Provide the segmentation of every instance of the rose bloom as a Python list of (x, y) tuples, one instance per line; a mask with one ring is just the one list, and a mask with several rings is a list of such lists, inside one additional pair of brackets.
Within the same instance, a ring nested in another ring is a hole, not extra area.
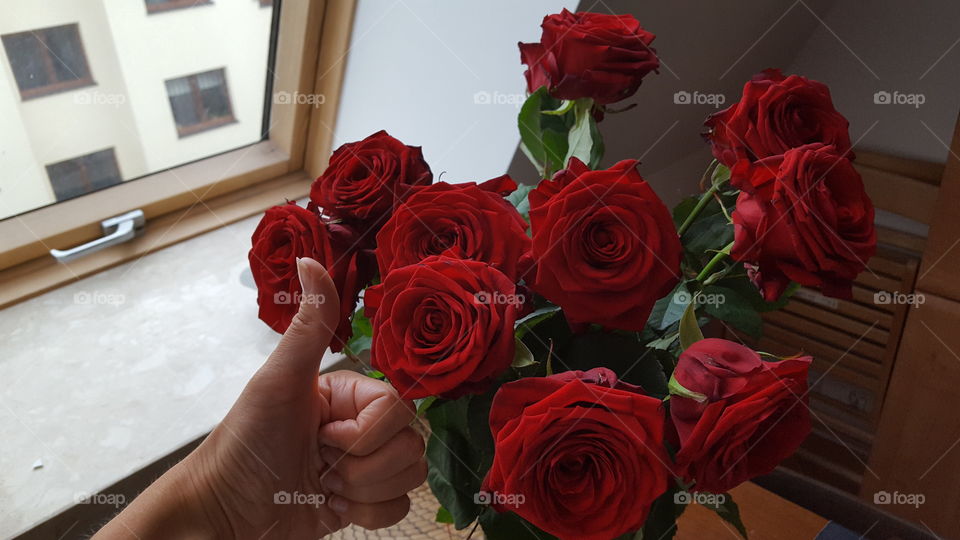
[(530, 241), (526, 233), (527, 223), (512, 205), (502, 197), (516, 190), (517, 185), (508, 175), (479, 184), (469, 183), (451, 185), (443, 182), (415, 190), (395, 212), (378, 233), (376, 254), (381, 273), (385, 275), (394, 269), (418, 262), (432, 255), (443, 255), (489, 263), (515, 281), (524, 267), (528, 266)]
[(567, 169), (560, 171), (550, 180), (545, 180), (529, 194), (533, 257), (536, 264), (531, 286), (535, 291), (561, 307), (572, 325), (595, 323), (611, 328), (633, 331), (642, 330), (656, 301), (669, 293), (679, 280), (682, 249), (670, 212), (636, 170), (637, 160), (624, 160), (605, 170), (590, 171), (579, 159), (572, 158)]
[(560, 99), (592, 98), (596, 103), (603, 105), (626, 99), (634, 94), (647, 74), (659, 68), (659, 61), (651, 45), (655, 35), (643, 29), (638, 21), (631, 15), (616, 15), (584, 12), (572, 13), (565, 8), (561, 13), (547, 16), (543, 19), (540, 43), (519, 43), (522, 63), (529, 66), (525, 73), (529, 93), (546, 85), (551, 96)]
[(324, 173), (313, 182), (310, 193), (311, 201), (324, 210), (327, 215), (366, 227), (377, 227), (386, 219), (411, 186), (431, 184), (433, 178), (431, 170), (423, 158), (420, 147), (407, 146), (384, 131), (380, 131), (360, 141), (344, 144), (333, 152), (328, 166)]
[(371, 364), (384, 374), (405, 399), (438, 396), (452, 399), (469, 393), (480, 393), (512, 363), (514, 354), (514, 325), (524, 301), (517, 293), (514, 281), (487, 263), (439, 256), (432, 256), (418, 263), (395, 269), (387, 274), (382, 284), (367, 289), (364, 298), (367, 316), (372, 319), (373, 336)]
[(753, 276), (768, 301), (777, 300), (792, 280), (806, 286), (819, 288), (826, 296), (852, 298), (852, 282), (877, 250), (873, 205), (864, 188), (861, 178), (849, 160), (837, 154), (834, 148), (820, 144), (812, 144), (787, 151), (784, 155), (765, 158), (753, 164), (743, 160), (734, 167), (731, 178), (736, 178), (742, 189), (732, 216), (735, 228), (735, 242), (731, 254), (735, 259), (757, 266)]
[(715, 158), (730, 168), (740, 159), (755, 160), (781, 154), (792, 148), (816, 142), (833, 145), (838, 154), (847, 154), (851, 147), (848, 132), (849, 122), (834, 108), (828, 87), (822, 83), (795, 75), (785, 77), (778, 69), (767, 69), (745, 84), (741, 100), (728, 108), (709, 116), (705, 124), (710, 129), (705, 135), (711, 144)]
[[(302, 292), (295, 259), (302, 257), (314, 258), (326, 268), (337, 289), (341, 311), (340, 320), (330, 347), (335, 352), (340, 351), (352, 334), (350, 318), (355, 309), (359, 293), (370, 281), (376, 272), (376, 266), (372, 251), (360, 245), (360, 234), (350, 226), (325, 222), (313, 207), (305, 209), (292, 202), (267, 209), (252, 237), (252, 247), (247, 257), (258, 292), (259, 318), (280, 334), (285, 331), (298, 311)], [(306, 302), (326, 302), (327, 298), (305, 298)]]
[(674, 374), (676, 381), (687, 390), (704, 395), (703, 400), (673, 395), (670, 400), (670, 414), (680, 442), (680, 448), (676, 456), (677, 473), (687, 481), (695, 481), (694, 490), (714, 493), (724, 493), (751, 478), (772, 472), (777, 465), (792, 454), (809, 434), (811, 428), (806, 396), (808, 371), (812, 358), (808, 356), (791, 358), (773, 362), (763, 362), (759, 354), (744, 346), (723, 339), (704, 339), (694, 343), (680, 355)]
[(495, 443), (494, 460), (481, 488), (493, 495), (493, 508), (500, 512), (512, 511), (543, 530), (564, 540), (608, 540), (642, 527), (653, 501), (666, 490), (668, 483), (668, 459), (663, 448), (664, 419), (660, 400), (644, 395), (638, 387), (618, 381), (616, 375), (606, 368), (596, 368), (586, 372), (572, 371), (543, 378), (529, 377), (505, 384), (496, 393), (490, 409), (490, 427)]

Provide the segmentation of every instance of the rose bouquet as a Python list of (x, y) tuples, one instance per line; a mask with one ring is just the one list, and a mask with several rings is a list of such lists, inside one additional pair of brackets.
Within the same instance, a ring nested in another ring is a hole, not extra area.
[(612, 539), (672, 537), (676, 520), (689, 502), (703, 503), (747, 535), (728, 490), (751, 478), (771, 471), (800, 445), (811, 428), (806, 401), (809, 356), (779, 358), (724, 339), (704, 338), (700, 327), (714, 319), (753, 336), (761, 332), (760, 312), (780, 308), (800, 284), (830, 296), (850, 297), (851, 283), (874, 252), (873, 208), (853, 165), (846, 120), (833, 107), (827, 87), (819, 82), (769, 69), (746, 83), (740, 101), (707, 119), (705, 135), (715, 155), (701, 182), (704, 193), (684, 200), (671, 213), (629, 159), (602, 169), (603, 144), (598, 125), (614, 104), (635, 94), (643, 78), (659, 66), (651, 35), (632, 16), (564, 12), (544, 18), (541, 42), (519, 45), (530, 95), (518, 114), (522, 149), (540, 173), (536, 185), (518, 185), (508, 175), (480, 183), (436, 183), (419, 150), (381, 132), (335, 150), (325, 173), (314, 182), (306, 209), (291, 202), (268, 210), (254, 234), (250, 262), (259, 292), (260, 317), (277, 331), (284, 331), (301, 300), (294, 259), (308, 255), (326, 266), (341, 297), (341, 319), (332, 348), (359, 359), (369, 350), (369, 375), (387, 380), (429, 420), (429, 484), (441, 504), (436, 518), (460, 528), (481, 526), (488, 538)]

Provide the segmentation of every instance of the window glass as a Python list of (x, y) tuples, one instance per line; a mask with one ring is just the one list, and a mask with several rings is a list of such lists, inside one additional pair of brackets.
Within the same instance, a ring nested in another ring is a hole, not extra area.
[(113, 149), (108, 149), (50, 165), (46, 167), (52, 185), (58, 200), (64, 200), (117, 184), (122, 181)]
[[(0, 15), (0, 110), (0, 221), (114, 183), (87, 178), (72, 160), (111, 149), (116, 172), (103, 176), (128, 181), (256, 143), (266, 138), (264, 115), (269, 109), (267, 94), (269, 52), (273, 38), (274, 9), (254, 0), (44, 0), (40, 2), (5, 2)], [(124, 209), (104, 208), (104, 219)]]

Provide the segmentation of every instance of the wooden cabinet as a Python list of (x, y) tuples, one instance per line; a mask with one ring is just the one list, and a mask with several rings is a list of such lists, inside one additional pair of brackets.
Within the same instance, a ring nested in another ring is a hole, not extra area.
[[(877, 505), (882, 509), (928, 527), (941, 537), (960, 538), (960, 414), (958, 407), (960, 388), (960, 303), (931, 294), (925, 294), (923, 303), (910, 311), (889, 388), (869, 465), (870, 469), (864, 476), (862, 496), (869, 501), (882, 501), (888, 493), (894, 504)], [(896, 504), (897, 500), (906, 501), (910, 495), (922, 496), (922, 505)]]

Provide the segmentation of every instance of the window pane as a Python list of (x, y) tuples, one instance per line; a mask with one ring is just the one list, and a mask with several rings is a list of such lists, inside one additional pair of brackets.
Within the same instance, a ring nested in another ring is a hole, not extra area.
[(49, 56), (58, 81), (66, 81), (86, 78), (88, 72), (76, 25), (49, 29), (42, 34), (42, 40)]
[(44, 86), (51, 82), (48, 73), (45, 68), (43, 46), (34, 33), (3, 36), (3, 43), (17, 84), (21, 90), (28, 90)]
[[(272, 40), (273, 7), (262, 7), (258, 0), (83, 0), (45, 0), (41, 2), (4, 2), (0, 15), (0, 117), (0, 221), (108, 185), (128, 181), (262, 141), (265, 111), (269, 111), (267, 95), (268, 58)], [(104, 219), (128, 209), (103, 208)], [(111, 159), (99, 153), (112, 148)]]
[(113, 149), (108, 149), (47, 166), (47, 171), (58, 201), (62, 201), (117, 184), (122, 181)]

